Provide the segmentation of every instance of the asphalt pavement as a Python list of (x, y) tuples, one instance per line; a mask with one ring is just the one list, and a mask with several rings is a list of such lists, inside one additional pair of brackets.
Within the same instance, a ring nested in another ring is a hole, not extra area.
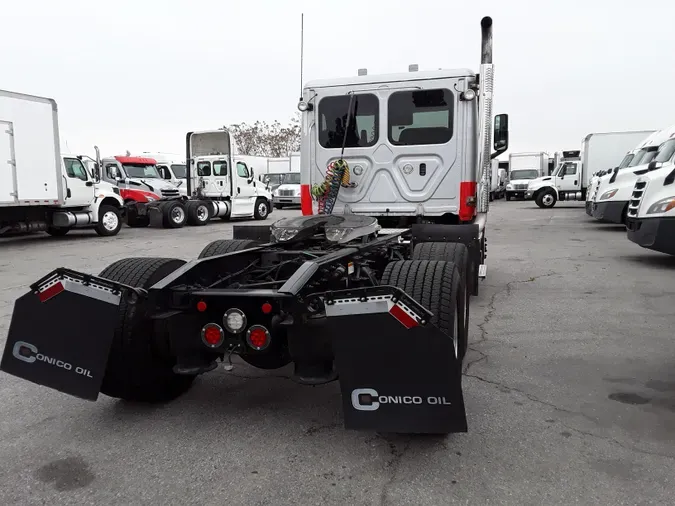
[[(474, 505), (672, 504), (675, 491), (675, 346), (673, 318), (675, 258), (646, 251), (628, 241), (622, 228), (599, 224), (585, 215), (582, 205), (561, 203), (551, 210), (538, 209), (532, 202), (493, 202), (489, 220), (488, 276), (472, 300), (470, 346), (463, 383), (470, 432), (442, 437), (411, 437), (344, 430), (338, 384), (304, 387), (289, 380), (289, 369), (265, 372), (239, 363), (231, 373), (220, 369), (200, 377), (186, 395), (167, 405), (147, 407), (103, 397), (93, 404), (0, 373), (0, 504), (199, 505)], [(59, 239), (42, 235), (0, 240), (0, 344), (3, 348), (14, 301), (32, 283), (55, 267), (64, 266), (95, 274), (114, 261), (129, 256), (195, 257), (210, 240), (231, 237), (231, 224), (216, 221), (204, 227), (175, 230), (124, 228), (116, 238), (98, 238), (93, 231), (80, 231)], [(275, 211), (268, 221), (299, 211)]]

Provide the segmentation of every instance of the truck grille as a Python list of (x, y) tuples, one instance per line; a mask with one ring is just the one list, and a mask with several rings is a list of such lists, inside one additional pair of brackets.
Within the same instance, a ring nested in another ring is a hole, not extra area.
[(628, 217), (637, 218), (641, 202), (645, 192), (647, 185), (647, 181), (642, 180), (638, 179), (634, 187), (632, 194), (630, 198), (629, 203), (627, 214)]
[(291, 197), (294, 196), (295, 192), (294, 190), (279, 190), (279, 196), (287, 197)]
[(179, 195), (179, 190), (177, 189), (162, 189), (161, 191), (162, 197), (178, 197)]
[(514, 184), (514, 189), (517, 190), (525, 190), (528, 188), (528, 184)]
[(595, 183), (589, 199), (591, 202), (595, 202), (597, 198), (597, 194), (599, 189), (600, 183), (599, 181)]

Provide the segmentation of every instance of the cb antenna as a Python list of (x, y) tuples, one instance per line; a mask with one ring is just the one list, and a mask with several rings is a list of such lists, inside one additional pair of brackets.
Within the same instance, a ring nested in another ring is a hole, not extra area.
[(302, 100), (303, 94), (303, 81), (304, 59), (304, 13), (301, 13), (301, 18), (300, 51), (300, 100)]

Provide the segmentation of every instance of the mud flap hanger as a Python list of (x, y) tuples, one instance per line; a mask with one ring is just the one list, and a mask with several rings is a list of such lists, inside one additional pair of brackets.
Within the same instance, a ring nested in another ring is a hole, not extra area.
[(118, 296), (131, 294), (140, 297), (147, 296), (147, 291), (141, 288), (134, 287), (96, 276), (83, 273), (66, 268), (61, 267), (54, 270), (44, 276), (34, 283), (30, 285), (30, 289), (39, 296), (42, 301), (47, 300), (53, 292), (59, 290), (52, 288), (65, 279), (70, 279), (84, 286), (89, 286), (93, 285), (108, 291), (113, 295)]

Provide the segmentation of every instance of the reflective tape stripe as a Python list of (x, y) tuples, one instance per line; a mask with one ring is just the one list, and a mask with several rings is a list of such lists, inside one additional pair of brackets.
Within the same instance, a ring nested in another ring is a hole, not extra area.
[(405, 304), (399, 300), (394, 303), (392, 295), (377, 295), (364, 298), (356, 298), (336, 299), (330, 303), (326, 303), (326, 316), (331, 317), (378, 313), (389, 313), (408, 329), (425, 323), (420, 316)]

